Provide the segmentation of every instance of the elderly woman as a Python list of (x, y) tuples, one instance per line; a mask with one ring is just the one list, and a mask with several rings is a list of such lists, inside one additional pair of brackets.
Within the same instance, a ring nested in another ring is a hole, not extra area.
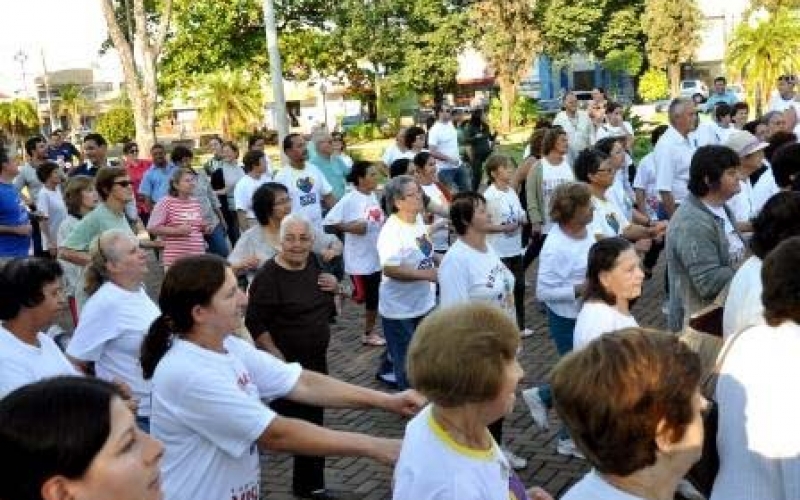
[[(338, 284), (334, 276), (325, 273), (312, 252), (315, 235), (311, 224), (300, 215), (288, 215), (282, 221), (280, 227), (280, 251), (258, 271), (249, 289), (249, 302), (246, 317), (246, 324), (257, 345), (284, 361), (299, 363), (303, 368), (327, 374), (327, 351), (330, 339), (330, 320), (334, 306), (333, 297), (338, 291)], [(324, 489), (324, 458), (299, 456), (294, 457), (293, 489), (298, 495)], [(296, 417), (318, 425), (323, 425), (323, 408), (287, 401), (273, 402), (273, 408), (282, 415)]]
[(203, 216), (203, 210), (198, 200), (194, 197), (196, 174), (190, 167), (176, 168), (170, 179), (168, 194), (156, 203), (152, 211), (148, 225), (148, 231), (164, 239), (164, 248), (162, 260), (164, 266), (168, 267), (179, 258), (204, 253), (205, 249), (204, 235), (215, 228), (208, 227)]
[[(559, 356), (563, 356), (572, 350), (575, 325), (579, 310), (579, 299), (584, 293), (588, 255), (595, 238), (589, 230), (593, 211), (590, 189), (584, 183), (570, 183), (559, 186), (553, 194), (550, 216), (555, 223), (548, 236), (541, 251), (536, 286), (536, 297), (544, 302), (547, 312), (549, 332)], [(553, 406), (549, 385), (527, 389), (523, 393), (523, 397), (530, 410), (535, 423), (542, 428), (548, 428), (546, 409)], [(557, 453), (564, 455), (583, 458), (563, 427), (557, 441)]]
[(761, 274), (763, 261), (772, 250), (785, 239), (800, 235), (800, 192), (782, 192), (775, 195), (766, 203), (761, 212), (753, 221), (753, 233), (750, 243), (751, 255), (736, 272), (731, 282), (723, 310), (723, 336), (727, 338), (752, 326), (764, 324), (763, 307), (761, 299), (763, 289)]
[(589, 253), (587, 273), (582, 305), (576, 321), (573, 344), (575, 350), (582, 348), (592, 340), (604, 334), (625, 328), (639, 326), (630, 311), (631, 302), (641, 295), (644, 275), (640, 265), (640, 259), (632, 243), (621, 237), (613, 237), (601, 240), (592, 246)]
[(218, 168), (211, 173), (211, 185), (218, 197), (228, 232), (228, 236), (233, 246), (239, 238), (240, 232), (236, 215), (235, 204), (233, 196), (236, 183), (246, 174), (238, 161), (239, 155), (239, 150), (235, 143), (231, 142), (225, 142), (221, 149), (221, 162), (219, 162)]
[(53, 340), (42, 331), (52, 324), (56, 316), (65, 306), (64, 296), (61, 280), (63, 272), (57, 261), (41, 258), (26, 258), (12, 260), (0, 267), (0, 352), (0, 398), (19, 387), (51, 376), (77, 374), (76, 370)]
[(651, 499), (672, 499), (682, 478), (701, 456), (704, 433), (702, 413), (708, 405), (698, 389), (702, 373), (699, 358), (674, 335), (632, 328), (604, 335), (562, 359), (553, 371), (552, 386), (556, 409), (574, 437), (577, 445), (593, 468), (563, 496), (563, 500), (597, 499), (610, 500)]
[(797, 359), (800, 354), (800, 283), (797, 272), (800, 261), (800, 238), (793, 237), (782, 242), (766, 256), (761, 274), (763, 285), (762, 299), (766, 324), (747, 329), (728, 340), (727, 352), (722, 361), (716, 391), (719, 416), (717, 442), (720, 464), (711, 495), (711, 500), (755, 498), (769, 500), (796, 498), (800, 495), (800, 440), (796, 431), (800, 410), (794, 396), (799, 375)]
[[(281, 246), (279, 237), (281, 222), (291, 211), (291, 199), (287, 189), (284, 185), (279, 183), (270, 182), (258, 187), (253, 196), (253, 209), (258, 225), (252, 227), (243, 233), (228, 258), (236, 275), (244, 273), (251, 282), (258, 269), (275, 256), (280, 250)], [(328, 262), (334, 257), (342, 253), (342, 243), (333, 235), (324, 233), (320, 231), (315, 231), (312, 249), (315, 255), (319, 255), (323, 262)]]
[(423, 192), (413, 177), (402, 175), (389, 180), (384, 189), (386, 205), (390, 214), (379, 235), (377, 246), (383, 277), (379, 291), (379, 310), (383, 331), (393, 366), (392, 370), (397, 386), (402, 389), (409, 387), (405, 371), (405, 360), (408, 347), (417, 325), (435, 307), (435, 287), (438, 277), (436, 266), (438, 259), (427, 229), (420, 216), (423, 208), (422, 197)]
[(162, 498), (159, 468), (164, 449), (161, 443), (136, 428), (133, 417), (117, 387), (103, 381), (79, 377), (57, 377), (34, 383), (14, 391), (0, 401), (0, 461), (3, 465), (0, 498), (54, 500), (66, 498), (82, 499), (112, 497), (119, 500), (158, 500)]
[(738, 170), (739, 156), (732, 150), (723, 146), (703, 146), (696, 151), (691, 161), (688, 188), (690, 193), (671, 219), (667, 233), (666, 255), (668, 268), (669, 298), (669, 328), (675, 332), (680, 331), (694, 313), (709, 305), (729, 283), (743, 257), (745, 249), (744, 241), (736, 229), (734, 216), (725, 203), (740, 190)]
[[(168, 270), (160, 291), (159, 304), (162, 314), (152, 325), (142, 346), (141, 363), (145, 378), (153, 381), (152, 424), (153, 436), (165, 442), (165, 452), (162, 473), (165, 498), (180, 500), (203, 498), (229, 498), (233, 491), (241, 498), (259, 498), (259, 456), (257, 448), (314, 455), (334, 455), (369, 456), (387, 463), (393, 461), (400, 449), (397, 441), (326, 429), (276, 413), (262, 402), (284, 397), (296, 402), (311, 405), (354, 408), (377, 407), (403, 414), (413, 414), (420, 405), (420, 398), (412, 392), (391, 395), (353, 386), (303, 368), (297, 363), (288, 364), (229, 334), (239, 326), (241, 311), (247, 300), (234, 275), (221, 258), (212, 254), (183, 258)], [(283, 291), (295, 301), (292, 309), (305, 308), (311, 294), (320, 306), (316, 279), (303, 287), (303, 296), (299, 298), (288, 287), (315, 265), (308, 256), (310, 235), (306, 223), (286, 222), (286, 267), (307, 266), (303, 270), (276, 269), (266, 269), (260, 274), (269, 280), (271, 271), (283, 274), (288, 280)], [(259, 332), (270, 334), (283, 330), (285, 323), (270, 331), (265, 327), (272, 319), (250, 306), (248, 325), (257, 337)], [(314, 484), (301, 482), (295, 492), (305, 497), (323, 498), (324, 492), (308, 491)], [(328, 318), (315, 311), (313, 320), (326, 324)], [(292, 328), (299, 343), (308, 338)], [(259, 301), (257, 277), (252, 300)], [(282, 353), (288, 357), (294, 353), (286, 347)], [(305, 261), (296, 259), (302, 252), (307, 256)], [(303, 321), (307, 318), (288, 317), (292, 321)], [(332, 299), (323, 297), (329, 309)]]
[(67, 354), (87, 374), (92, 373), (105, 380), (123, 382), (130, 388), (133, 398), (138, 404), (136, 419), (140, 428), (149, 432), (150, 404), (150, 384), (143, 379), (139, 361), (140, 347), (148, 329), (160, 312), (157, 306), (148, 295), (142, 283), (148, 271), (147, 260), (135, 237), (118, 230), (108, 230), (97, 238), (90, 248), (91, 261), (85, 272), (86, 291), (88, 298), (82, 310), (80, 320), (67, 348)]
[(487, 431), (487, 426), (511, 412), (514, 405), (516, 386), (524, 373), (517, 360), (520, 338), (512, 318), (505, 312), (489, 303), (445, 307), (433, 313), (421, 323), (409, 350), (409, 375), (415, 387), (427, 397), (431, 403), (407, 425), (400, 457), (395, 468), (393, 498), (398, 500), (444, 498), (479, 498), (485, 500), (527, 499), (544, 500), (552, 498), (540, 488), (526, 489), (510, 467), (497, 442)]
[(377, 248), (377, 241), (385, 216), (375, 193), (377, 186), (377, 173), (371, 162), (359, 161), (354, 163), (347, 179), (356, 188), (343, 196), (324, 218), (324, 225), (345, 234), (344, 249), (344, 269), (350, 276), (354, 285), (354, 301), (365, 303), (365, 330), (361, 341), (363, 345), (376, 346), (385, 345), (385, 341), (375, 330), (381, 277), (380, 264)]

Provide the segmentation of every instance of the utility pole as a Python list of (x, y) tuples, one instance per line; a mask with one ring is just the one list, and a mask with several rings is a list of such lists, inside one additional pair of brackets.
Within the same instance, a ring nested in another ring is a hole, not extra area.
[(274, 0), (264, 0), (263, 5), (267, 46), (270, 65), (270, 70), (273, 92), (273, 106), (279, 138), (279, 145), (289, 133), (288, 117), (283, 85), (282, 68), (282, 63), (278, 45), (277, 30), (275, 18), (275, 13)]
[(56, 118), (53, 111), (52, 101), (49, 84), (49, 78), (45, 58), (44, 51), (42, 47), (40, 54), (44, 73), (43, 81), (44, 81), (47, 103), (50, 121), (50, 133), (58, 128), (55, 123)]

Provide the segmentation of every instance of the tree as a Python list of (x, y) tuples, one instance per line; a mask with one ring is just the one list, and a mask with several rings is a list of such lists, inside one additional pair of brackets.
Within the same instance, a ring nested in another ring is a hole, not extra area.
[(781, 9), (764, 18), (751, 24), (749, 19), (738, 25), (726, 50), (725, 61), (729, 70), (750, 83), (748, 90), (756, 104), (757, 114), (766, 106), (770, 89), (780, 75), (793, 73), (800, 65), (800, 18), (796, 12), (785, 9)]
[(470, 14), (479, 32), (474, 41), (494, 72), (495, 80), (500, 88), (501, 116), (501, 130), (508, 131), (512, 124), (512, 110), (515, 100), (519, 83), (531, 69), (534, 58), (542, 48), (541, 34), (536, 28), (538, 24), (531, 0), (481, 0), (470, 6)]
[(92, 103), (87, 99), (83, 93), (83, 88), (75, 84), (69, 84), (62, 87), (59, 92), (60, 99), (56, 101), (54, 111), (56, 115), (54, 122), (61, 116), (66, 116), (70, 125), (70, 130), (74, 135), (81, 129), (81, 119), (83, 115), (93, 109)]
[(0, 103), (0, 130), (11, 137), (11, 140), (14, 145), (18, 144), (20, 138), (32, 133), (39, 127), (40, 122), (35, 105), (32, 101), (25, 99), (15, 99), (9, 102), (4, 102)]
[[(155, 121), (158, 96), (157, 74), (159, 59), (170, 25), (173, 0), (165, 0), (146, 6), (144, 0), (102, 0), (101, 5), (111, 41), (119, 56), (121, 63), (128, 95), (132, 102), (136, 134), (136, 141), (143, 150), (148, 151), (155, 142)], [(125, 10), (123, 18), (130, 21), (121, 24), (119, 10)], [(132, 7), (128, 10), (128, 4), (132, 1)]]
[(98, 118), (96, 126), (96, 131), (102, 135), (112, 144), (122, 143), (131, 140), (135, 135), (135, 126), (133, 113), (129, 101), (119, 103)]
[(639, 83), (639, 96), (645, 101), (653, 101), (663, 99), (669, 96), (669, 82), (664, 71), (656, 68), (649, 68), (642, 76)]
[(672, 96), (678, 96), (679, 92), (680, 72), (680, 65), (693, 57), (701, 42), (700, 32), (703, 21), (703, 16), (695, 0), (646, 0), (644, 13), (642, 17), (642, 28), (647, 38), (646, 49), (649, 61), (653, 66), (667, 69), (669, 77)]
[(221, 71), (203, 77), (199, 92), (196, 98), (201, 108), (200, 115), (200, 124), (220, 128), (223, 137), (228, 138), (235, 136), (241, 137), (261, 122), (263, 115), (263, 98), (259, 82), (243, 71)]
[(766, 9), (769, 13), (774, 13), (781, 9), (796, 9), (800, 8), (800, 0), (753, 0), (750, 4), (749, 11), (746, 15), (755, 12), (761, 8)]

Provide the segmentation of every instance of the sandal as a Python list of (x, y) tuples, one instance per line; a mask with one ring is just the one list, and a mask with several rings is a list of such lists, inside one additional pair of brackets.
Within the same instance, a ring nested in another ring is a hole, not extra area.
[(382, 346), (386, 345), (386, 340), (377, 334), (373, 333), (363, 335), (361, 341), (362, 345), (373, 346)]

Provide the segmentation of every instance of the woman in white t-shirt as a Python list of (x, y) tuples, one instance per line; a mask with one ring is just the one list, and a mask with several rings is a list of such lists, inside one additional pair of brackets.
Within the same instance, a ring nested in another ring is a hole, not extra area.
[(9, 261), (0, 266), (0, 398), (19, 387), (42, 379), (59, 375), (76, 375), (77, 371), (53, 340), (41, 331), (52, 325), (56, 316), (66, 305), (61, 280), (64, 272), (55, 260), (39, 258), (22, 258)]
[(501, 419), (513, 410), (517, 385), (523, 374), (516, 356), (521, 344), (516, 325), (508, 314), (490, 303), (484, 302), (449, 306), (436, 311), (423, 321), (412, 342), (409, 353), (409, 374), (414, 384), (431, 403), (407, 424), (400, 456), (395, 468), (393, 495), (394, 500), (423, 500), (446, 499), (473, 500), (551, 500), (550, 495), (540, 488), (526, 489), (486, 427)]
[(485, 162), (486, 175), (489, 185), (483, 194), (486, 200), (486, 208), (491, 221), (487, 242), (514, 276), (514, 302), (516, 306), (516, 320), (522, 336), (526, 337), (532, 335), (533, 331), (525, 326), (524, 298), (525, 294), (525, 271), (523, 265), (522, 228), (528, 218), (512, 185), (515, 174), (515, 167), (510, 157), (493, 153)]
[(630, 311), (631, 302), (641, 295), (644, 274), (640, 265), (640, 259), (632, 243), (623, 238), (614, 237), (604, 239), (594, 244), (590, 250), (587, 269), (587, 274), (582, 306), (576, 321), (573, 343), (573, 350), (581, 349), (592, 340), (604, 334), (625, 328), (639, 326)]
[(151, 324), (159, 314), (159, 310), (143, 286), (143, 280), (148, 273), (147, 259), (136, 237), (119, 230), (110, 230), (101, 234), (90, 246), (90, 262), (85, 272), (86, 291), (89, 296), (81, 312), (81, 318), (67, 348), (67, 354), (86, 374), (93, 373), (99, 378), (109, 381), (120, 381), (126, 384), (137, 404), (137, 423), (142, 430), (149, 432), (150, 406), (150, 384), (143, 379), (139, 362), (140, 347), (145, 335)]
[(327, 429), (276, 414), (264, 403), (283, 397), (299, 402), (335, 407), (377, 407), (404, 414), (414, 414), (421, 404), (421, 398), (412, 391), (390, 395), (340, 382), (327, 376), (304, 370), (297, 364), (288, 364), (229, 334), (238, 328), (246, 298), (232, 272), (221, 258), (213, 255), (184, 257), (167, 271), (158, 301), (162, 312), (152, 325), (142, 345), (141, 364), (145, 379), (153, 379), (151, 433), (165, 444), (162, 472), (164, 498), (183, 500), (202, 498), (229, 498), (233, 494), (240, 498), (259, 498), (260, 469), (258, 448), (317, 456), (334, 455), (368, 456), (385, 463), (392, 463), (399, 450), (399, 441)]
[[(449, 211), (449, 197), (442, 188), (448, 189), (444, 186), (439, 186), (437, 179), (437, 167), (436, 160), (429, 152), (421, 152), (414, 156), (412, 162), (415, 167), (414, 175), (428, 199), (431, 207), (441, 207)], [(434, 251), (440, 254), (446, 253), (450, 245), (450, 232), (447, 218), (427, 208), (424, 213), (424, 219), (429, 228), (429, 232), (433, 243)]]
[(345, 233), (344, 252), (345, 271), (351, 278), (354, 284), (353, 300), (365, 303), (365, 327), (362, 344), (372, 346), (382, 346), (387, 342), (375, 331), (381, 278), (380, 261), (377, 250), (378, 235), (386, 217), (374, 192), (377, 187), (377, 172), (370, 162), (359, 161), (353, 164), (347, 180), (356, 188), (344, 196), (327, 214), (323, 220), (324, 225)]
[[(390, 180), (384, 188), (386, 205), (391, 214), (386, 221), (379, 235), (377, 245), (383, 276), (379, 290), (379, 312), (396, 383), (400, 389), (409, 388), (405, 372), (405, 360), (408, 347), (417, 325), (435, 306), (435, 284), (438, 279), (437, 265), (439, 258), (434, 251), (433, 244), (421, 216), (423, 191), (412, 176), (401, 175)], [(382, 366), (380, 375), (389, 371), (388, 366)]]
[[(574, 182), (561, 185), (554, 192), (550, 212), (554, 224), (542, 249), (536, 283), (536, 297), (545, 303), (548, 320), (548, 329), (559, 356), (564, 356), (572, 350), (575, 324), (579, 309), (578, 298), (582, 296), (584, 290), (589, 249), (596, 240), (589, 230), (593, 211), (590, 189), (583, 183)], [(523, 390), (523, 397), (530, 410), (535, 423), (542, 428), (548, 428), (546, 409), (553, 407), (549, 385)], [(557, 453), (582, 458), (566, 431), (562, 427), (557, 442)]]
[(67, 216), (67, 211), (60, 186), (62, 182), (63, 175), (58, 164), (51, 162), (45, 162), (37, 167), (36, 175), (43, 184), (38, 194), (36, 202), (37, 211), (43, 218), (40, 222), (40, 230), (42, 237), (42, 246), (55, 258), (58, 249), (57, 236), (59, 228)]
[[(704, 438), (703, 414), (709, 405), (700, 392), (702, 369), (698, 356), (675, 335), (632, 328), (604, 335), (559, 361), (551, 375), (552, 387), (556, 409), (593, 469), (567, 491), (561, 500), (623, 500), (672, 499), (683, 477), (702, 455)], [(722, 498), (752, 498), (745, 495)], [(746, 421), (739, 412), (738, 421)]]

